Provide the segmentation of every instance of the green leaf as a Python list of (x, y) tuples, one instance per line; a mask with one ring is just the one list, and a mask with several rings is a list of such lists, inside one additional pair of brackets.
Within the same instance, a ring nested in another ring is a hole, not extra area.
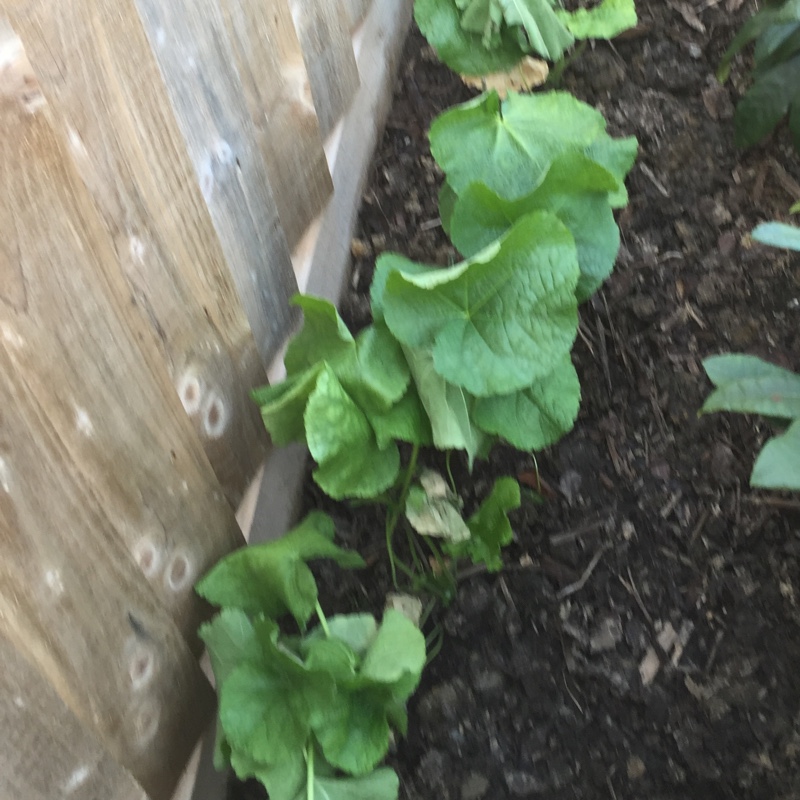
[(451, 234), (451, 221), (453, 213), (458, 196), (449, 183), (445, 181), (440, 188), (438, 196), (439, 214), (443, 229), (449, 237)]
[(364, 410), (375, 433), (377, 443), (380, 448), (388, 447), (393, 440), (398, 440), (425, 446), (433, 444), (431, 425), (415, 384), (411, 383), (404, 396), (385, 413), (368, 409)]
[(346, 326), (339, 316), (335, 306), (325, 299), (299, 294), (292, 297), (292, 303), (302, 308), (304, 321), (302, 329), (291, 341), (287, 349), (284, 359), (287, 375), (292, 376), (317, 365), (321, 361), (332, 361), (348, 352), (354, 347), (354, 340)]
[(261, 782), (268, 791), (270, 800), (295, 800), (302, 790), (302, 800), (306, 800), (305, 789), (307, 776), (306, 766), (302, 750), (297, 750), (288, 757), (273, 765), (269, 765), (251, 758), (243, 752), (237, 751), (232, 754), (231, 765), (239, 779), (255, 778)]
[(478, 399), (473, 410), (473, 421), (485, 432), (499, 436), (520, 450), (540, 450), (556, 442), (571, 430), (578, 413), (581, 393), (579, 379), (569, 356), (566, 356), (553, 372), (530, 387), (509, 395), (501, 395)]
[(603, 135), (590, 144), (584, 151), (587, 156), (606, 169), (618, 179), (619, 184), (617, 190), (608, 195), (612, 208), (621, 208), (628, 204), (628, 194), (624, 183), (625, 178), (635, 162), (638, 151), (638, 143), (635, 137), (629, 137), (616, 139)]
[(470, 557), (475, 564), (485, 564), (489, 571), (499, 571), (502, 567), (502, 548), (513, 540), (513, 531), (506, 513), (519, 507), (521, 501), (519, 485), (513, 478), (500, 478), (496, 482), (491, 493), (467, 523), (471, 533), (471, 538), (462, 544), (450, 546), (447, 551), (457, 557)]
[[(606, 167), (621, 160), (620, 149), (628, 155), (632, 145), (607, 137), (605, 119), (599, 112), (567, 93), (557, 91), (525, 96), (511, 92), (502, 104), (496, 91), (491, 91), (445, 112), (436, 119), (430, 129), (431, 152), (444, 171), (452, 189), (460, 195), (470, 183), (481, 182), (505, 199), (513, 200), (527, 195), (540, 185), (554, 158), (567, 151), (580, 150)], [(600, 155), (594, 157), (589, 149), (592, 144)]]
[(262, 649), (262, 657), (258, 663), (245, 662), (232, 672), (220, 689), (219, 719), (233, 750), (239, 751), (258, 762), (274, 764), (293, 757), (305, 747), (311, 728), (311, 718), (334, 701), (335, 689), (332, 677), (327, 674), (310, 670), (295, 656), (281, 647), (277, 640), (278, 634), (277, 626), (271, 620), (255, 623)]
[(709, 377), (717, 388), (708, 398), (702, 408), (701, 413), (724, 411), (761, 414), (766, 416), (792, 419), (800, 417), (800, 377), (792, 372), (749, 355), (732, 354), (711, 357), (704, 360), (703, 365)]
[(341, 549), (333, 543), (334, 527), (331, 518), (320, 512), (312, 512), (297, 526), (280, 539), (238, 550), (222, 559), (196, 586), (196, 591), (210, 603), (227, 608), (236, 608), (251, 614), (263, 613), (274, 618), (290, 612), (302, 629), (314, 612), (317, 600), (317, 588), (313, 575), (305, 562), (317, 558), (332, 558), (342, 567), (364, 567), (363, 559), (356, 553)]
[(379, 447), (368, 419), (340, 384), (331, 368), (326, 366), (321, 373), (314, 391), (309, 398), (305, 413), (306, 436), (309, 450), (319, 465), (312, 475), (318, 485), (335, 500), (350, 497), (373, 497), (391, 486), (397, 477), (400, 464), (399, 452), (394, 442), (383, 449)]
[(362, 661), (360, 675), (374, 682), (390, 685), (394, 700), (406, 700), (417, 687), (426, 659), (425, 638), (419, 629), (402, 613), (393, 609), (386, 609), (382, 622)]
[[(736, 146), (748, 147), (757, 143), (772, 131), (789, 110), (790, 104), (800, 102), (798, 87), (800, 80), (800, 54), (792, 59), (769, 70), (760, 75), (738, 104), (734, 117)], [(800, 139), (800, 128), (796, 133)]]
[[(337, 639), (345, 644), (361, 659), (373, 641), (377, 633), (378, 627), (376, 620), (371, 614), (363, 613), (339, 615), (331, 617), (328, 621), (329, 634), (333, 639)], [(310, 635), (319, 637), (324, 635), (320, 628), (316, 628)]]
[(306, 640), (302, 645), (306, 653), (305, 663), (309, 670), (327, 673), (333, 677), (336, 682), (349, 680), (355, 677), (358, 658), (354, 650), (340, 639), (316, 636)]
[(461, 12), (454, 0), (414, 0), (414, 15), (419, 29), (436, 52), (440, 60), (453, 70), (463, 75), (482, 75), (509, 70), (516, 66), (526, 54), (514, 30), (507, 28), (501, 28), (491, 50), (482, 45), (482, 35), (463, 29)]
[(510, 27), (518, 26), (524, 30), (530, 49), (546, 60), (557, 62), (574, 42), (573, 36), (559, 19), (550, 0), (495, 0), (501, 9), (506, 25)]
[[(206, 645), (211, 663), (217, 687), (221, 687), (233, 670), (241, 663), (248, 660), (256, 660), (260, 657), (261, 649), (250, 621), (246, 614), (238, 609), (223, 609), (219, 614), (199, 628), (198, 634)], [(223, 770), (231, 761), (231, 751), (221, 725), (216, 725), (214, 763), (217, 770)]]
[(294, 442), (305, 442), (304, 412), (308, 399), (316, 385), (322, 366), (319, 364), (276, 385), (260, 388), (252, 393), (252, 397), (261, 407), (261, 417), (275, 445), (282, 446)]
[(473, 400), (462, 388), (449, 383), (438, 374), (434, 367), (433, 353), (429, 350), (406, 348), (406, 354), (417, 390), (430, 422), (433, 443), (440, 450), (459, 449), (467, 452), (470, 469), (481, 449), (484, 438), (482, 434), (472, 423), (470, 410)]
[(776, 247), (800, 251), (800, 228), (795, 226), (776, 222), (760, 223), (752, 232), (752, 238), (759, 242)]
[(751, 477), (751, 485), (763, 488), (800, 491), (800, 420), (795, 420), (782, 435), (775, 437), (768, 441), (757, 458)]
[(607, 196), (616, 189), (619, 183), (610, 172), (581, 153), (569, 152), (555, 159), (541, 185), (530, 194), (516, 201), (506, 201), (483, 184), (475, 183), (468, 186), (455, 205), (451, 222), (451, 236), (456, 247), (467, 257), (474, 255), (505, 233), (519, 218), (536, 210), (548, 211), (556, 215), (571, 233), (576, 244), (580, 276), (576, 292), (579, 302), (591, 296), (611, 273), (619, 248), (619, 233)]
[(402, 270), (408, 274), (427, 274), (430, 270), (435, 268), (412, 261), (399, 254), (391, 252), (381, 254), (376, 260), (375, 268), (370, 290), (372, 316), (375, 320), (385, 324), (384, 315), (384, 298), (386, 283), (390, 274), (394, 271)]
[(365, 774), (384, 758), (388, 749), (390, 733), (389, 720), (398, 718), (398, 705), (404, 702), (417, 686), (426, 658), (424, 635), (402, 613), (390, 609), (386, 611), (381, 625), (366, 651), (357, 676), (350, 681), (340, 680), (334, 700), (316, 715), (313, 722), (314, 732), (321, 746), (326, 759), (333, 765), (352, 774)]
[[(399, 781), (395, 772), (389, 768), (380, 768), (365, 776), (341, 778), (331, 777), (317, 777), (314, 782), (313, 796), (314, 800), (397, 800), (399, 792)], [(307, 800), (306, 788), (292, 800)]]
[(380, 411), (387, 411), (404, 396), (410, 382), (410, 373), (400, 345), (383, 324), (378, 323), (365, 328), (357, 339), (355, 359), (346, 361), (337, 372), (337, 377), (348, 392), (363, 409), (374, 408)]
[(577, 306), (575, 291), (579, 274), (576, 249), (571, 234), (553, 214), (537, 212), (520, 219), (502, 240), (471, 259), (453, 267), (417, 275), (403, 270), (389, 273), (383, 300), (386, 321), (393, 334), (406, 346), (406, 354), (437, 439), (436, 423), (407, 349), (432, 349), (434, 370), (441, 378), (478, 396), (510, 393), (525, 387), (549, 373), (555, 363), (570, 351), (577, 332)]
[(635, 7), (634, 0), (604, 0), (600, 4), (590, 9), (580, 8), (572, 12), (559, 9), (554, 13), (576, 39), (611, 39), (626, 30), (635, 27), (638, 23)]

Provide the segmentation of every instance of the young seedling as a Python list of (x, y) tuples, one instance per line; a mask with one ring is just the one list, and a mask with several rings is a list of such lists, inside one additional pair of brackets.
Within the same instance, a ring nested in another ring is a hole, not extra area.
[[(345, 569), (363, 566), (362, 558), (333, 544), (334, 527), (330, 517), (315, 511), (282, 539), (236, 551), (217, 564), (198, 584), (197, 592), (221, 611), (199, 631), (208, 648), (219, 693), (219, 714), (215, 761), (218, 770), (230, 765), (241, 779), (256, 777), (266, 786), (271, 800), (397, 800), (399, 782), (393, 770), (379, 766), (388, 752), (392, 728), (405, 735), (407, 724), (405, 703), (416, 687), (426, 660), (425, 639), (417, 626), (398, 610), (387, 609), (380, 623), (370, 614), (337, 615), (327, 619), (319, 605), (316, 582), (306, 562), (320, 558), (332, 559)], [(292, 617), (300, 633), (289, 635), (279, 625), (286, 616)], [(315, 615), (319, 624), (308, 627)]]

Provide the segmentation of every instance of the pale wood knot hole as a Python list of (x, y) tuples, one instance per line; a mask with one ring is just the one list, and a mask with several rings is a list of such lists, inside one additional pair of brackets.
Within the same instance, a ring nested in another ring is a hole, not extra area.
[(166, 571), (166, 579), (167, 585), (173, 592), (178, 592), (184, 589), (191, 580), (193, 571), (191, 563), (187, 556), (181, 553), (177, 553), (172, 559)]
[(202, 403), (203, 388), (199, 378), (191, 370), (183, 373), (178, 382), (177, 387), (178, 393), (186, 413), (191, 416), (195, 415), (200, 411)]
[(208, 396), (204, 405), (203, 414), (203, 431), (208, 438), (213, 439), (217, 439), (221, 437), (227, 428), (228, 420), (228, 413), (227, 408), (222, 399), (215, 392), (209, 392)]
[(161, 564), (161, 552), (150, 539), (143, 539), (136, 543), (134, 550), (134, 559), (146, 577), (151, 578), (158, 574)]
[(151, 648), (145, 645), (139, 644), (133, 650), (129, 662), (128, 670), (132, 688), (135, 691), (140, 691), (150, 684), (155, 674), (156, 668), (156, 661), (155, 654)]

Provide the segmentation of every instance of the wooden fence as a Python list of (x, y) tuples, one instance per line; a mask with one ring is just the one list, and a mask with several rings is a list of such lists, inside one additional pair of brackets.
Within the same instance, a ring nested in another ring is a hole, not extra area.
[[(381, 108), (375, 81), (390, 74), (398, 37), (410, 12), (404, 0), (0, 0), (0, 564), (0, 800), (168, 799), (213, 712), (214, 694), (198, 662), (197, 626), (206, 613), (191, 591), (195, 579), (242, 540), (233, 512), (269, 447), (248, 390), (265, 382), (267, 370), (296, 321), (287, 301), (300, 284), (315, 280), (333, 296), (342, 271), (308, 275), (346, 247), (365, 158), (351, 153), (372, 149)], [(378, 68), (359, 69), (352, 34), (359, 26)], [(337, 173), (323, 147), (343, 138), (352, 151)]]

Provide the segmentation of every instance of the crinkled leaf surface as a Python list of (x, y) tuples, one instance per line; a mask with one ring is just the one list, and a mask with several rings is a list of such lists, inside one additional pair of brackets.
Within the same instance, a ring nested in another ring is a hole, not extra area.
[(252, 394), (253, 399), (260, 405), (262, 419), (275, 445), (281, 446), (294, 442), (305, 442), (304, 412), (309, 396), (314, 389), (322, 367), (322, 363), (290, 378), (280, 383), (255, 390)]
[(272, 764), (291, 758), (305, 747), (311, 728), (311, 719), (334, 701), (335, 689), (333, 678), (328, 673), (309, 670), (297, 657), (279, 645), (277, 626), (270, 619), (254, 625), (262, 648), (262, 655), (258, 663), (244, 662), (232, 672), (220, 689), (219, 719), (233, 750), (240, 751), (257, 762)]
[(605, 131), (606, 124), (602, 114), (569, 94), (559, 91), (524, 96), (511, 91), (502, 104), (496, 91), (491, 91), (445, 112), (436, 119), (430, 129), (431, 151), (446, 175), (451, 189), (460, 194), (473, 182), (483, 183), (499, 195), (509, 200), (526, 196), (541, 183), (551, 163), (558, 155), (570, 150), (583, 151), (621, 180), (619, 172), (636, 141), (611, 139)]
[[(571, 234), (555, 216), (541, 211), (521, 218), (496, 245), (452, 268), (415, 275), (404, 271), (390, 271), (383, 298), (385, 319), (392, 333), (409, 349), (432, 348), (434, 371), (448, 382), (478, 396), (510, 393), (530, 385), (545, 374), (570, 350), (577, 332), (577, 306), (575, 291), (579, 274), (576, 248)], [(417, 385), (432, 422), (436, 441), (436, 427), (418, 379)]]
[(751, 477), (751, 485), (764, 488), (800, 491), (800, 420), (795, 420), (782, 435), (770, 439), (761, 451), (756, 461)]
[(317, 297), (306, 295), (295, 295), (292, 299), (293, 304), (299, 306), (303, 312), (303, 326), (299, 333), (292, 339), (287, 349), (284, 361), (288, 376), (294, 375), (322, 361), (332, 361), (350, 351), (354, 345), (354, 340), (346, 326), (339, 316), (335, 306), (328, 301)]
[(298, 793), (303, 792), (302, 799), (306, 800), (305, 790), (307, 775), (306, 765), (302, 750), (297, 750), (291, 756), (271, 765), (256, 760), (239, 751), (232, 753), (231, 764), (237, 776), (242, 780), (253, 777), (260, 781), (266, 788), (269, 793), (270, 800), (296, 800)]
[(326, 758), (333, 765), (356, 775), (365, 774), (384, 758), (389, 746), (390, 721), (395, 714), (395, 705), (404, 702), (417, 686), (426, 657), (424, 636), (414, 624), (398, 611), (389, 609), (385, 613), (380, 627), (366, 650), (357, 675), (350, 681), (340, 679), (335, 699), (313, 720), (314, 731)]
[(415, 384), (411, 383), (403, 397), (386, 412), (376, 411), (372, 409), (364, 409), (367, 417), (374, 430), (379, 448), (387, 448), (394, 439), (417, 444), (421, 446), (430, 446), (433, 442), (431, 425)]
[(508, 70), (514, 67), (526, 54), (515, 31), (502, 27), (492, 48), (488, 49), (482, 45), (482, 34), (468, 31), (462, 25), (462, 13), (455, 0), (414, 0), (414, 16), (419, 28), (442, 62), (458, 73), (466, 75), (481, 75)]
[(574, 42), (573, 36), (559, 19), (550, 0), (495, 0), (496, 5), (502, 10), (503, 20), (509, 28), (519, 27), (523, 29), (531, 50), (546, 60), (557, 61)]
[(619, 248), (619, 232), (608, 198), (609, 192), (616, 191), (618, 180), (606, 169), (579, 152), (571, 152), (555, 158), (540, 186), (527, 196), (515, 201), (506, 201), (483, 184), (477, 183), (470, 184), (455, 204), (451, 221), (451, 238), (463, 256), (470, 257), (504, 234), (519, 218), (536, 210), (548, 211), (556, 215), (571, 233), (576, 244), (580, 274), (576, 292), (579, 303), (591, 296), (611, 273)]
[(310, 453), (319, 465), (312, 475), (320, 487), (335, 500), (350, 497), (373, 497), (392, 485), (397, 476), (400, 464), (399, 451), (393, 442), (383, 449), (378, 446), (373, 429), (365, 415), (344, 389), (331, 368), (326, 366), (321, 373), (314, 391), (310, 396), (305, 412), (306, 437)]
[(434, 445), (441, 450), (456, 449), (465, 450), (471, 467), (483, 444), (483, 435), (473, 424), (471, 418), (471, 408), (473, 400), (462, 388), (449, 383), (438, 374), (434, 366), (433, 356), (431, 350), (406, 348), (405, 352), (410, 366), (416, 387), (430, 423)]
[[(239, 609), (225, 608), (210, 621), (202, 625), (198, 632), (208, 651), (217, 686), (221, 687), (227, 678), (239, 664), (245, 661), (259, 661), (261, 654), (261, 648), (256, 638), (254, 629), (247, 615)], [(217, 725), (215, 735), (214, 766), (221, 771), (230, 763), (231, 756), (230, 746), (226, 739), (221, 725)]]
[(275, 619), (288, 611), (303, 628), (314, 611), (317, 598), (317, 587), (313, 576), (305, 562), (317, 558), (331, 558), (344, 567), (364, 567), (363, 559), (356, 553), (341, 549), (333, 543), (334, 527), (331, 518), (320, 512), (312, 512), (296, 527), (280, 539), (238, 550), (222, 559), (197, 585), (196, 591), (212, 604), (228, 608), (237, 608), (251, 614), (263, 613)]
[(467, 522), (472, 536), (467, 542), (449, 547), (449, 552), (458, 557), (470, 557), (475, 564), (484, 563), (489, 571), (499, 571), (502, 567), (502, 548), (513, 540), (513, 531), (506, 513), (519, 507), (521, 501), (519, 485), (513, 478), (500, 478), (496, 482), (491, 493)]
[(703, 365), (709, 377), (717, 388), (707, 399), (702, 409), (703, 413), (718, 411), (731, 411), (760, 414), (773, 417), (788, 418), (800, 418), (800, 377), (792, 372), (749, 355), (730, 354), (711, 357), (704, 360)]
[(634, 0), (605, 0), (592, 8), (581, 8), (571, 12), (561, 9), (555, 11), (556, 16), (576, 39), (602, 38), (609, 39), (628, 29), (636, 26), (637, 18)]
[(800, 228), (795, 226), (777, 222), (769, 222), (758, 225), (752, 232), (752, 238), (759, 242), (776, 247), (800, 251)]
[(578, 413), (581, 393), (579, 380), (570, 357), (566, 356), (552, 373), (527, 388), (510, 395), (501, 395), (478, 399), (473, 410), (473, 420), (483, 431), (500, 437), (520, 450), (539, 450), (556, 442), (571, 430)]

